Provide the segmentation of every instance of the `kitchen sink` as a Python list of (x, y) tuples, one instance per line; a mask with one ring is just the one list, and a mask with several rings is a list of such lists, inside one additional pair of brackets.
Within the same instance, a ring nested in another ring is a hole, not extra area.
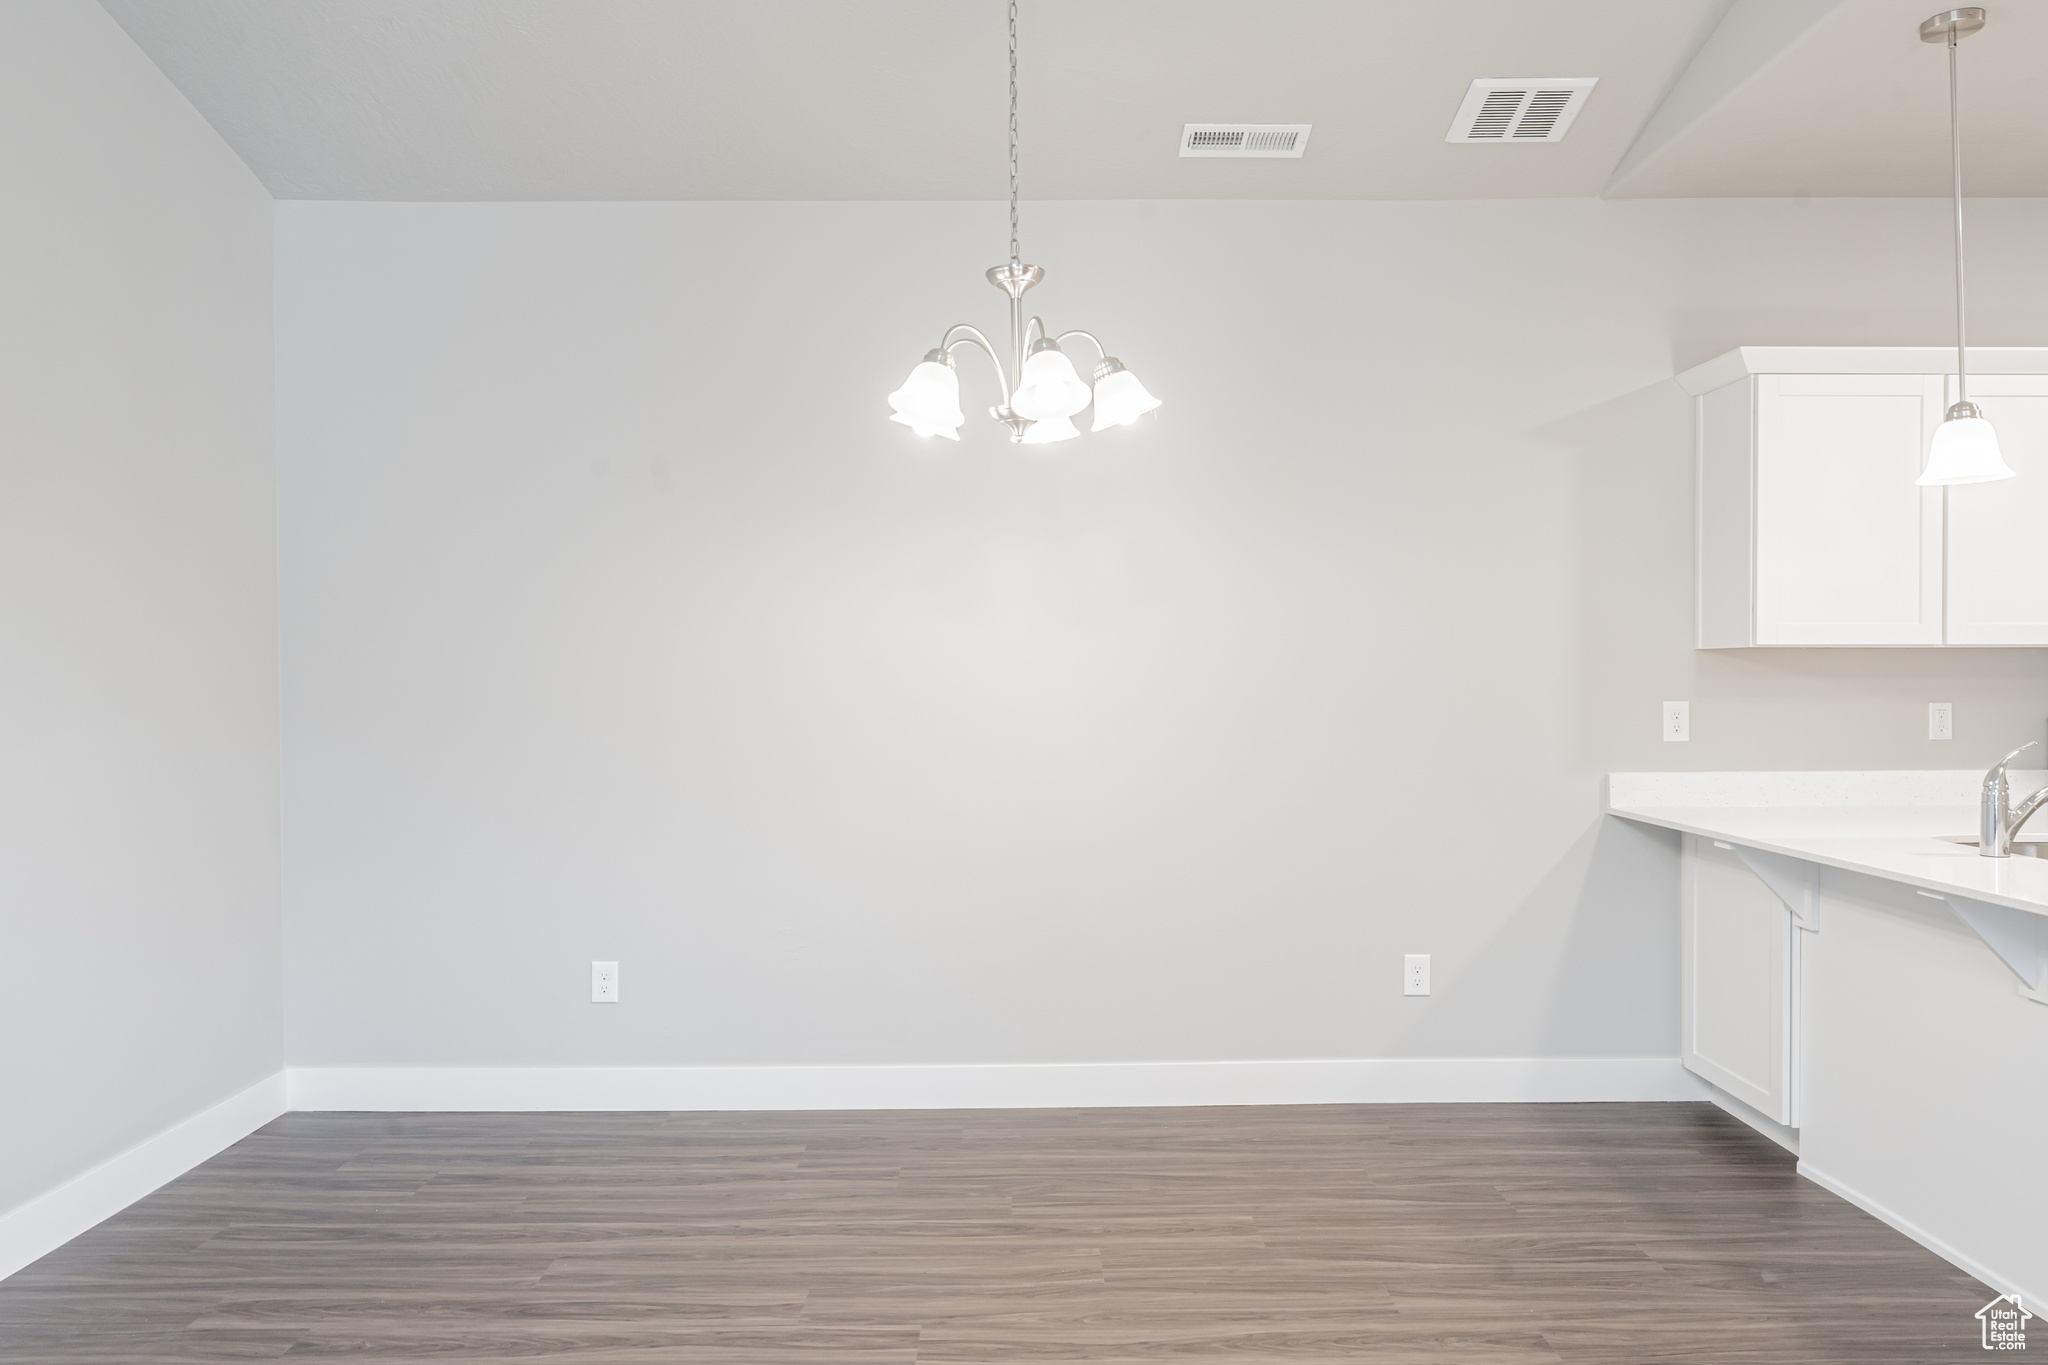
[[(2015, 839), (2011, 846), (2011, 855), (2017, 857), (2040, 858), (2048, 857), (2048, 839), (2039, 839), (2027, 840)], [(1974, 838), (1962, 837), (1943, 837), (1943, 841), (1975, 849), (1980, 847), (1980, 841)]]

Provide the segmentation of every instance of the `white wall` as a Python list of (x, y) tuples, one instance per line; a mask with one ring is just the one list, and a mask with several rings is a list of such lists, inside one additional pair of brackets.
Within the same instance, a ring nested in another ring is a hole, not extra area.
[[(999, 326), (1001, 297), (979, 278), (1003, 250), (1002, 208), (964, 204), (279, 205), (288, 1060), (301, 1065), (715, 1064), (1676, 1055), (1675, 845), (1596, 815), (1607, 769), (1971, 766), (2043, 731), (2048, 660), (2042, 651), (1696, 653), (1690, 646), (1691, 403), (1669, 376), (1738, 343), (1931, 343), (1950, 337), (1945, 208), (1938, 202), (1521, 202), (1027, 204), (1024, 254), (1051, 272), (1032, 300), (1056, 326), (1096, 329), (1168, 403), (1156, 425), (1038, 452), (1011, 447), (978, 415), (957, 447), (888, 424), (883, 397), (951, 321)], [(2048, 208), (1988, 202), (1974, 212), (1977, 340), (2041, 344)], [(623, 1005), (587, 1003), (589, 959), (622, 961)], [(1691, 745), (1658, 741), (1660, 701), (1692, 698)], [(1401, 954), (1434, 954), (1435, 995), (1399, 995)], [(1924, 740), (1927, 700), (1956, 703), (1957, 741)], [(993, 401), (988, 378), (964, 358), (969, 412)]]
[[(276, 1072), (281, 1063), (277, 661), (272, 373), (272, 204), (256, 180), (103, 11), (84, 0), (12, 0), (0, 9), (0, 579), (0, 1111), (0, 1215)], [(0, 1272), (37, 1249), (10, 1233), (0, 1239)]]

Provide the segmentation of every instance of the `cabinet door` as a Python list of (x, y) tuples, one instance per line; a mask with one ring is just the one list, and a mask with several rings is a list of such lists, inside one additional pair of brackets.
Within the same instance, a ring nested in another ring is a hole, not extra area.
[(1997, 430), (2004, 459), (2019, 477), (1994, 483), (1956, 486), (1947, 490), (1947, 643), (1959, 645), (2048, 645), (2048, 584), (2040, 575), (2039, 550), (2048, 531), (2048, 376), (1991, 376), (1971, 379), (1971, 396)]
[(1944, 381), (1940, 375), (1767, 375), (1758, 377), (1755, 506), (1756, 643), (1760, 645), (1937, 645), (1942, 643), (1942, 489), (1917, 487), (1929, 443), (1943, 413)]
[(1681, 1053), (1684, 1066), (1778, 1122), (1791, 1124), (1793, 927), (1789, 910), (1733, 851), (1687, 835), (1682, 856), (1681, 934), (1682, 998)]

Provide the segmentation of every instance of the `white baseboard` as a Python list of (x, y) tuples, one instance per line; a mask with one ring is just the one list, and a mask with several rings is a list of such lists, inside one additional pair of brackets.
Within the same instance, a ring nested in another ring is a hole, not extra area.
[(1800, 1151), (1800, 1130), (1777, 1122), (1721, 1088), (1709, 1083), (1710, 1099), (1715, 1105), (1776, 1143), (1796, 1157)]
[(1871, 1198), (1801, 1161), (1796, 1168), (1798, 1174), (1863, 1210), (2000, 1293), (2018, 1294), (2025, 1303), (2048, 1303), (2048, 1285), (2024, 1285), (1967, 1255)]
[(808, 1110), (1168, 1106), (1414, 1102), (1666, 1101), (1706, 1099), (1709, 1089), (1674, 1058), (1503, 1058), (1001, 1065), (524, 1068), (360, 1067), (289, 1067), (288, 1102), (293, 1110), (444, 1111), (597, 1110)]
[(287, 1075), (283, 1070), (81, 1174), (65, 1184), (0, 1217), (0, 1279), (4, 1279), (250, 1134), (286, 1111)]

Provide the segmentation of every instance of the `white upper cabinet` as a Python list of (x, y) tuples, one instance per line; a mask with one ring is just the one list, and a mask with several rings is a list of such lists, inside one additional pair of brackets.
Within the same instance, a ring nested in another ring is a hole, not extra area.
[(1696, 624), (1699, 648), (1855, 646), (2048, 645), (2048, 586), (2038, 586), (2024, 570), (2029, 548), (2048, 536), (2048, 348), (1972, 351), (1972, 395), (1999, 432), (2006, 458), (2021, 477), (1997, 483), (1944, 489), (1917, 486), (1932, 437), (1953, 397), (1953, 352), (1934, 348), (1744, 348), (1680, 375), (1680, 383), (1697, 396)]
[(1989, 484), (1955, 486), (1947, 490), (1947, 643), (1963, 645), (2048, 645), (2048, 581), (2041, 574), (2041, 550), (2048, 541), (2048, 374), (1972, 376), (1970, 394), (1999, 435), (2002, 454), (2018, 477)]
[(1938, 375), (1765, 375), (1755, 377), (1753, 548), (1756, 562), (1753, 642), (1759, 645), (1926, 645), (1942, 643), (1941, 489), (1918, 487), (1923, 455), (1943, 414), (1943, 381)]

